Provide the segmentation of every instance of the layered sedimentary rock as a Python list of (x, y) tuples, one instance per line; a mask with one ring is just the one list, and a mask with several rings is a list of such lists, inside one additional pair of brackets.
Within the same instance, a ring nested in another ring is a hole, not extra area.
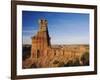
[[(25, 68), (36, 67), (38, 68), (45, 67), (43, 68), (48, 67), (56, 67), (67, 66), (69, 64), (73, 64), (75, 63), (75, 65), (77, 64), (82, 65), (84, 64), (82, 60), (81, 59), (82, 55), (87, 52), (89, 52), (89, 46), (87, 45), (54, 45), (56, 46), (52, 45), (51, 46), (50, 37), (48, 31), (48, 25), (47, 20), (43, 19), (39, 20), (39, 29), (37, 33), (32, 37), (32, 41), (31, 54), (30, 58), (25, 60), (23, 63), (23, 67)], [(77, 60), (78, 63), (77, 63), (74, 62)]]

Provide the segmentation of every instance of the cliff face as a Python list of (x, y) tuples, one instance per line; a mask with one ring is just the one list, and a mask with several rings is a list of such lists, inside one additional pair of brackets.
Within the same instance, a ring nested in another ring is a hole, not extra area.
[(85, 45), (67, 45), (69, 46), (65, 46), (59, 47), (59, 46), (55, 48), (55, 45), (52, 49), (52, 47), (44, 50), (43, 52), (39, 52), (41, 53), (33, 56), (35, 57), (31, 57), (27, 59), (24, 61), (23, 62), (23, 68), (38, 68), (53, 67), (61, 67), (76, 66), (84, 66), (89, 65), (89, 46), (87, 45), (83, 46)]
[(89, 57), (87, 57), (87, 59), (86, 63), (84, 59), (82, 59), (82, 57), (84, 54), (89, 55), (89, 46), (87, 45), (88, 46), (84, 45), (86, 46), (82, 45), (71, 45), (65, 46), (61, 45), (59, 46), (55, 45), (57, 46), (52, 46), (50, 42), (50, 38), (49, 36), (47, 24), (47, 20), (42, 20), (44, 19), (40, 20), (39, 21), (39, 29), (36, 35), (32, 37), (32, 41), (31, 54), (30, 58), (29, 58), (24, 61), (23, 62), (23, 68), (39, 68), (52, 67), (56, 67), (71, 66), (89, 65)]

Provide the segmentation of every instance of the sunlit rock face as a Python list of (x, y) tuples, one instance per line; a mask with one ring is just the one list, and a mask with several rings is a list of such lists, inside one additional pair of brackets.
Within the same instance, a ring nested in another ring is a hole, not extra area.
[(51, 45), (50, 41), (50, 37), (48, 31), (48, 25), (47, 20), (43, 19), (40, 19), (39, 22), (39, 29), (37, 33), (32, 38), (31, 54), (30, 57), (23, 61), (23, 68), (39, 68), (54, 67), (60, 67), (75, 66), (89, 65), (89, 45), (79, 44), (81, 45), (65, 45), (67, 44), (63, 45)]

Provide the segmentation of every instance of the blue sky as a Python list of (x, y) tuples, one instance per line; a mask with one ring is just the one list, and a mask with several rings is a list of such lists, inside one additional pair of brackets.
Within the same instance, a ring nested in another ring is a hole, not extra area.
[(49, 34), (51, 38), (51, 44), (89, 44), (89, 14), (77, 13), (69, 13), (53, 12), (44, 12), (28, 11), (22, 11), (22, 32), (23, 40), (23, 44), (31, 44), (31, 37), (35, 35), (37, 32), (39, 28), (38, 20), (41, 19), (46, 19), (48, 22), (48, 28)]

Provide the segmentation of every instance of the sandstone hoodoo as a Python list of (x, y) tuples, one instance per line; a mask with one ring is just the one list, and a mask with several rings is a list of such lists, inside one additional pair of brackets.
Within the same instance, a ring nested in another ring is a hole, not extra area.
[(39, 68), (54, 67), (60, 67), (75, 66), (82, 66), (89, 65), (89, 45), (82, 44), (78, 45), (80, 44), (76, 45), (78, 44), (72, 45), (67, 45), (65, 42), (65, 45), (52, 45), (50, 41), (50, 39), (51, 39), (53, 38), (49, 36), (48, 24), (47, 20), (43, 19), (40, 19), (39, 22), (39, 28), (38, 32), (34, 35), (32, 36), (32, 40), (31, 53), (30, 57), (23, 61), (23, 68)]

